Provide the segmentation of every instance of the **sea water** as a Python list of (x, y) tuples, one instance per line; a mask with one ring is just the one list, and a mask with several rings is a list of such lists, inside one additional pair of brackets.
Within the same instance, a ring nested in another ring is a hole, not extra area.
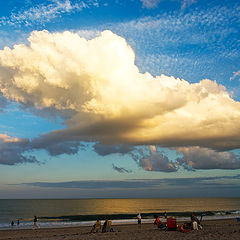
[[(109, 219), (113, 220), (113, 224), (130, 223), (136, 223), (136, 217), (138, 213), (141, 213), (144, 222), (152, 222), (154, 213), (155, 214), (162, 216), (166, 211), (168, 216), (172, 216), (184, 220), (189, 219), (192, 212), (199, 216), (203, 214), (203, 219), (208, 219), (231, 218), (239, 217), (240, 213), (240, 198), (153, 198), (149, 199), (18, 199), (0, 199), (0, 228), (11, 228), (11, 221), (15, 221), (13, 228), (33, 228), (33, 218), (36, 214), (39, 220), (39, 227), (46, 227), (81, 226), (85, 225), (90, 226), (98, 219), (104, 221), (105, 219)], [(20, 222), (19, 226), (16, 224), (18, 219)]]

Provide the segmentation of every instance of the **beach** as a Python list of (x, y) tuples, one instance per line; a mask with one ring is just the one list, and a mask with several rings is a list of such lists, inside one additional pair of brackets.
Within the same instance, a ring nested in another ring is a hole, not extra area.
[[(10, 239), (19, 240), (27, 239), (50, 240), (54, 239), (63, 240), (71, 240), (84, 239), (88, 240), (101, 239), (115, 239), (122, 240), (126, 239), (135, 240), (174, 239), (191, 239), (220, 240), (225, 239), (232, 240), (232, 239), (236, 240), (240, 238), (240, 223), (235, 219), (223, 219), (219, 220), (210, 220), (202, 221), (203, 229), (183, 233), (178, 231), (170, 231), (160, 230), (156, 228), (157, 227), (150, 223), (145, 223), (141, 225), (140, 229), (137, 224), (130, 224), (114, 225), (114, 232), (98, 233), (90, 233), (91, 227), (82, 226), (82, 227), (49, 228), (31, 229), (20, 229), (0, 230), (0, 240)], [(179, 221), (178, 224), (182, 224)]]

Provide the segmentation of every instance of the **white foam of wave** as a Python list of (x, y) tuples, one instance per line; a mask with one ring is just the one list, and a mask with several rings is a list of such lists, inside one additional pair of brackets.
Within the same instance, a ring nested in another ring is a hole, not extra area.
[[(94, 221), (78, 221), (70, 222), (72, 221), (64, 222), (59, 221), (55, 222), (51, 221), (51, 222), (44, 221), (44, 222), (39, 221), (38, 225), (39, 225), (40, 228), (51, 228), (72, 227), (91, 226), (96, 222)], [(235, 214), (226, 215), (226, 213), (219, 213), (213, 216), (203, 216), (203, 221), (206, 220), (211, 220), (230, 219), (239, 218), (240, 214), (240, 211), (236, 211)], [(29, 229), (33, 228), (33, 223), (31, 222), (21, 222), (19, 226), (15, 226), (11, 227), (12, 226), (8, 223), (1, 223), (0, 225), (0, 229)], [(131, 224), (137, 224), (137, 219), (122, 219), (120, 220), (112, 220), (112, 224), (114, 225)], [(177, 217), (176, 220), (179, 221), (190, 221), (190, 217)], [(142, 223), (153, 223), (155, 219), (142, 219)], [(167, 220), (163, 218), (161, 219), (164, 223)], [(104, 220), (100, 221), (103, 225), (104, 221)]]

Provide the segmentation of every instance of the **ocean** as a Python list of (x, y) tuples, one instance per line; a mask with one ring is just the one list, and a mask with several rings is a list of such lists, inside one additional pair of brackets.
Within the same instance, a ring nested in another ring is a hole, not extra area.
[[(18, 199), (0, 199), (0, 228), (3, 229), (11, 228), (11, 221), (15, 221), (13, 228), (33, 228), (33, 218), (36, 214), (38, 218), (40, 227), (53, 227), (88, 226), (92, 225), (97, 219), (104, 221), (105, 219), (109, 219), (113, 220), (113, 224), (132, 223), (136, 223), (136, 217), (138, 213), (141, 213), (144, 222), (151, 222), (153, 219), (153, 215), (156, 214), (163, 217), (163, 213), (166, 211), (168, 216), (173, 216), (179, 219), (186, 220), (190, 220), (190, 215), (193, 211), (198, 216), (203, 215), (203, 219), (235, 218), (240, 216), (240, 198), (153, 198), (149, 199)], [(16, 223), (19, 218), (20, 223), (17, 227)]]

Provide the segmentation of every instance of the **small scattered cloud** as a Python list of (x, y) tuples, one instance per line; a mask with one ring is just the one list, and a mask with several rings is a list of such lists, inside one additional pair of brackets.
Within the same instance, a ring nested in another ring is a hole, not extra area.
[(163, 154), (162, 152), (158, 151), (156, 147), (154, 146), (151, 146), (143, 148), (139, 147), (133, 152), (131, 154), (133, 158), (140, 167), (147, 171), (152, 171), (171, 172), (176, 172), (178, 168), (177, 167), (176, 163), (170, 161), (168, 157)]
[(184, 9), (188, 7), (197, 2), (197, 0), (183, 0), (181, 4), (181, 9)]
[(186, 169), (219, 169), (240, 169), (240, 157), (231, 152), (220, 152), (210, 149), (206, 148), (194, 147), (182, 147), (177, 149), (177, 152), (182, 154), (183, 156), (177, 159), (178, 163)]
[[(159, 3), (165, 1), (163, 0), (139, 0), (142, 2), (142, 6), (145, 8), (150, 9), (158, 7), (158, 5)], [(177, 1), (181, 3), (181, 9), (184, 9), (188, 7), (197, 2), (197, 0), (164, 0), (167, 1)]]
[(120, 173), (130, 173), (133, 171), (129, 170), (128, 170), (124, 168), (115, 166), (113, 163), (112, 166), (113, 170), (114, 170)]
[(2, 141), (4, 143), (21, 142), (21, 140), (19, 138), (15, 137), (11, 137), (6, 134), (0, 134), (0, 141)]
[(150, 9), (151, 8), (156, 8), (158, 5), (160, 1), (163, 1), (161, 0), (141, 0), (143, 7), (146, 8)]
[(238, 71), (233, 73), (233, 76), (229, 79), (232, 80), (237, 78), (240, 79), (240, 70)]
[(30, 148), (28, 139), (20, 139), (15, 137), (11, 137), (6, 134), (0, 134), (0, 164), (7, 165), (13, 165), (25, 163), (39, 163), (39, 161), (33, 156), (24, 154), (24, 152), (28, 151)]

